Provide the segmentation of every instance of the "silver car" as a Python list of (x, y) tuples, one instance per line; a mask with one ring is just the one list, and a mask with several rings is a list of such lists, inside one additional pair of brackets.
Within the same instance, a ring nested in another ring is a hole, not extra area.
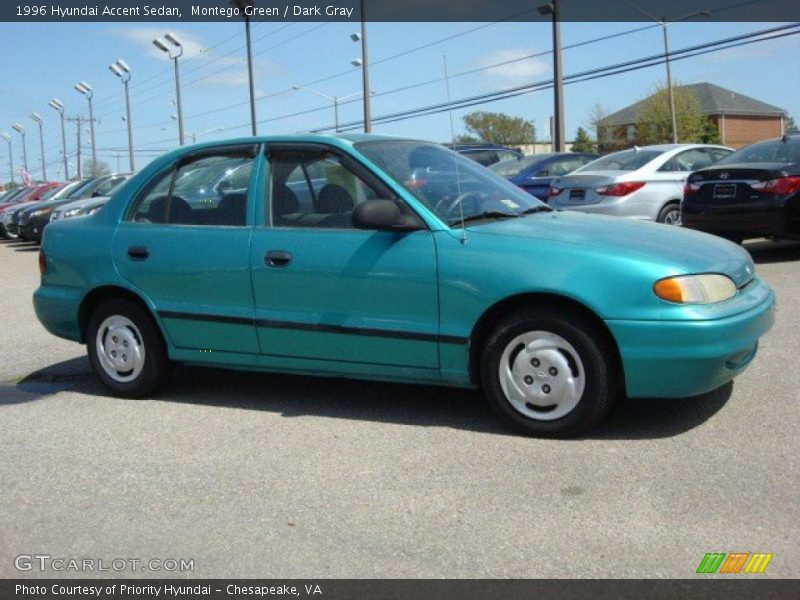
[(731, 153), (732, 149), (723, 146), (694, 144), (667, 144), (638, 147), (610, 154), (593, 161), (568, 175), (554, 180), (548, 193), (549, 199), (548, 204), (554, 208), (655, 221), (673, 225), (680, 224), (680, 208), (685, 180), (691, 172), (711, 165)]

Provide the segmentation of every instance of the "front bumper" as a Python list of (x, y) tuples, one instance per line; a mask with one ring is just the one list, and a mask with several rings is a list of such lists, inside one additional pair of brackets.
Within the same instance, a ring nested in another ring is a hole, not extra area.
[(34, 241), (41, 241), (43, 231), (44, 227), (40, 224), (30, 222), (24, 226), (19, 228), (19, 235), (24, 239)]
[(769, 331), (774, 322), (775, 296), (763, 282), (757, 282), (768, 291), (759, 303), (742, 313), (722, 319), (689, 321), (636, 321), (610, 320), (605, 322), (617, 341), (622, 359), (626, 383), (626, 392), (629, 397), (661, 397), (668, 398), (687, 397), (702, 394), (718, 388), (745, 370), (756, 354), (759, 338)]

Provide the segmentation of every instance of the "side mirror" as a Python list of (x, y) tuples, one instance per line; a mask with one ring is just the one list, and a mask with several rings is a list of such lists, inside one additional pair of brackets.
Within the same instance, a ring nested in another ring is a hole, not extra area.
[(378, 199), (365, 201), (357, 205), (353, 212), (352, 218), (354, 226), (359, 229), (390, 231), (413, 231), (421, 228), (417, 220), (402, 214), (396, 203), (389, 200)]

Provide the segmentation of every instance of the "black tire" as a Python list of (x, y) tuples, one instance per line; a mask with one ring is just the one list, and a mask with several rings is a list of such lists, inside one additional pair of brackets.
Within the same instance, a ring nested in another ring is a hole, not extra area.
[[(675, 201), (664, 206), (659, 213), (657, 217), (657, 222), (672, 225), (679, 225), (680, 223), (681, 211), (680, 204)], [(671, 217), (674, 217), (678, 220), (671, 220)]]
[[(125, 298), (112, 298), (104, 301), (94, 309), (89, 319), (86, 338), (88, 357), (93, 370), (99, 379), (118, 396), (133, 398), (138, 398), (150, 395), (163, 386), (169, 378), (172, 368), (172, 363), (168, 356), (164, 340), (158, 327), (149, 313), (137, 303)], [(98, 329), (111, 316), (121, 316), (131, 321), (138, 330), (144, 350), (144, 362), (140, 373), (134, 379), (124, 382), (117, 381), (108, 374), (100, 363), (97, 350)]]
[[(610, 410), (618, 394), (621, 371), (613, 344), (604, 330), (578, 311), (564, 310), (543, 306), (518, 311), (500, 322), (489, 336), (481, 356), (481, 381), (485, 396), (505, 425), (524, 434), (545, 437), (572, 437), (590, 429), (604, 418)], [(531, 331), (543, 331), (556, 334), (568, 342), (578, 354), (583, 366), (585, 384), (583, 392), (575, 407), (562, 417), (552, 420), (535, 419), (515, 409), (504, 393), (500, 382), (499, 369), (502, 356), (507, 346), (518, 336)]]

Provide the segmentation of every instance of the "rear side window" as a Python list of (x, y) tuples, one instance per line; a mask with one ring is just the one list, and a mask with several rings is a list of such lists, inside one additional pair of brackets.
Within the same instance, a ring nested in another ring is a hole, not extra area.
[(253, 162), (253, 157), (237, 154), (222, 154), (200, 157), (183, 163), (160, 176), (139, 199), (132, 212), (133, 222), (178, 225), (246, 226), (247, 202)]

